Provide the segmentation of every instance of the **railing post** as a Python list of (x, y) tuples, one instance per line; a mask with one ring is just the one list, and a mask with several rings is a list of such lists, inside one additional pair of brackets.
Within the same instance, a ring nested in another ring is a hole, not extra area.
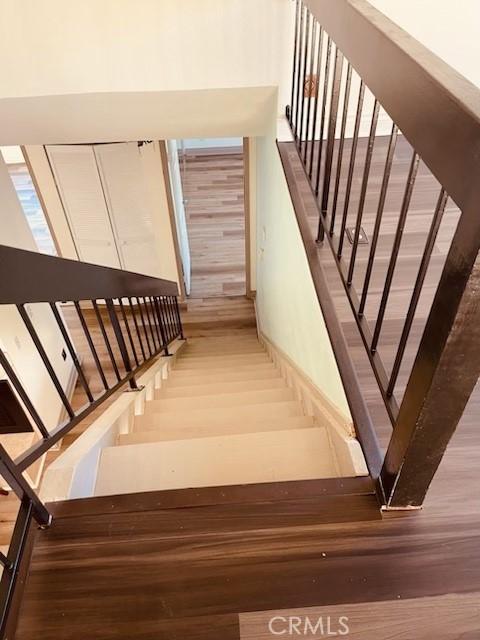
[[(112, 326), (119, 348), (126, 372), (130, 374), (133, 372), (128, 352), (121, 328), (115, 310), (113, 300), (107, 298), (106, 304)], [(132, 376), (129, 380), (129, 384), (131, 389), (137, 390), (138, 388), (135, 378)]]
[(421, 506), (427, 491), (479, 377), (480, 371), (480, 258), (479, 250), (480, 234), (478, 215), (467, 215), (477, 213), (474, 208), (462, 214), (450, 249), (398, 415), (381, 474), (387, 498), (387, 508), (408, 508)]
[(4, 447), (0, 443), (0, 474), (21, 501), (26, 498), (31, 502), (34, 516), (38, 523), (42, 526), (47, 527), (51, 522), (52, 516), (25, 479), (16, 466), (14, 461), (10, 457)]

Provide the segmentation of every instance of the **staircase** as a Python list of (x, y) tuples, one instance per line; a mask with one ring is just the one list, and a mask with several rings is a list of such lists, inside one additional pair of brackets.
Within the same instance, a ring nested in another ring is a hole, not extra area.
[(182, 488), (285, 481), (338, 477), (337, 469), (326, 426), (307, 414), (258, 340), (255, 330), (251, 328), (236, 329), (223, 335), (191, 337), (176, 357), (168, 378), (147, 405), (144, 415), (137, 416), (131, 433), (120, 435), (116, 446), (103, 449), (99, 465), (95, 491), (96, 496)]

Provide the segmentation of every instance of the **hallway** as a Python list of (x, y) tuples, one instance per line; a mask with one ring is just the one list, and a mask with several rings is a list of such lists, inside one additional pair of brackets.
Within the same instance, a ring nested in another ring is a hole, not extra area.
[(243, 166), (242, 149), (228, 148), (226, 149), (196, 149), (187, 150), (182, 178), (192, 265), (190, 298), (203, 298), (240, 295), (245, 295), (245, 242)]

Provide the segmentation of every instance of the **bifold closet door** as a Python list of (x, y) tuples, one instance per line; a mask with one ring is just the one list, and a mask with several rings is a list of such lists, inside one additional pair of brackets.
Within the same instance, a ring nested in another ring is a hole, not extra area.
[(80, 260), (106, 266), (117, 267), (121, 266), (111, 222), (104, 195), (93, 147), (89, 145), (47, 145), (46, 149)]
[(128, 270), (155, 276), (159, 275), (159, 258), (148, 188), (139, 147), (136, 142), (95, 145), (94, 149), (98, 166), (123, 268)]

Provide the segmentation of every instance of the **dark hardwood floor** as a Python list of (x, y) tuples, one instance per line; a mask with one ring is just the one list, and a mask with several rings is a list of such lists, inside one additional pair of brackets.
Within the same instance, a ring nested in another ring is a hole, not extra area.
[[(144, 494), (66, 503), (57, 506), (53, 527), (37, 533), (32, 565), (20, 615), (17, 640), (141, 638), (151, 640), (247, 640), (272, 638), (267, 625), (272, 616), (348, 616), (350, 637), (358, 640), (475, 640), (480, 637), (480, 462), (479, 393), (474, 393), (432, 485), (422, 512), (382, 515), (369, 484), (345, 481), (343, 488), (307, 483), (267, 488), (200, 490), (162, 495)], [(327, 273), (363, 390), (382, 442), (389, 436), (390, 427), (352, 319), (345, 305), (333, 266)], [(382, 338), (386, 355), (398, 337), (406, 288), (421, 245), (414, 230), (405, 245), (412, 252), (401, 257), (395, 295), (399, 301), (389, 313)], [(424, 233), (428, 207), (420, 200), (417, 229)], [(447, 239), (441, 235), (435, 252), (442, 257)], [(406, 169), (408, 155), (399, 148), (398, 163)], [(416, 336), (420, 335), (422, 316), (429, 305), (420, 306)], [(425, 179), (420, 185), (431, 195), (435, 188)], [(434, 287), (436, 274), (432, 272), (428, 285)], [(458, 213), (451, 207), (451, 225)], [(394, 225), (395, 206), (389, 207)]]

